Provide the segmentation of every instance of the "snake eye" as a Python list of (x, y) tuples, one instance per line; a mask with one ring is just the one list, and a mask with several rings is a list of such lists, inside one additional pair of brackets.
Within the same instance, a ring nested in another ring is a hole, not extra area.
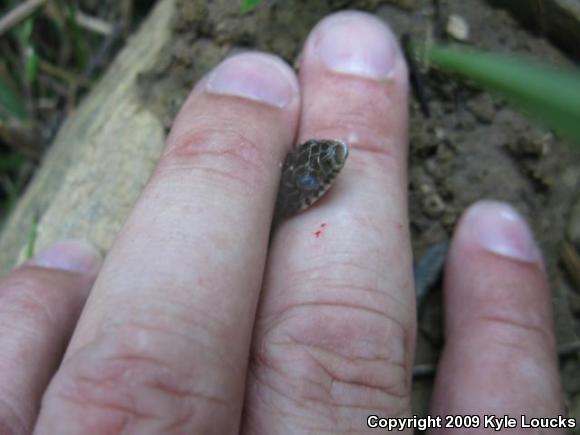
[(298, 187), (303, 190), (309, 190), (307, 191), (316, 190), (320, 185), (320, 183), (319, 178), (313, 175), (304, 175), (299, 177), (298, 177), (296, 182)]
[(338, 170), (343, 167), (348, 156), (348, 146), (344, 142), (336, 140), (332, 140), (331, 144), (326, 153), (325, 160), (330, 163), (332, 169)]
[(348, 156), (348, 146), (343, 142), (337, 141), (337, 145), (334, 149), (333, 163), (335, 168), (342, 168)]

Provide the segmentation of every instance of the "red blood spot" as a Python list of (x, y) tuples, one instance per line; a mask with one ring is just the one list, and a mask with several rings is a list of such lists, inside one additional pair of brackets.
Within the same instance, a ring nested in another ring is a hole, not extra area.
[(313, 233), (316, 238), (320, 238), (323, 232), (322, 229), (326, 227), (327, 225), (326, 223), (322, 223), (320, 226), (320, 229), (316, 231)]

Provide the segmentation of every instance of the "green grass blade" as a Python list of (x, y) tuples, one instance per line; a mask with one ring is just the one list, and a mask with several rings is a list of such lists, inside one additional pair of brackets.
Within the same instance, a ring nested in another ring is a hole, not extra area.
[(15, 93), (9, 85), (0, 77), (0, 105), (2, 106), (0, 109), (0, 119), (6, 119), (6, 114), (21, 120), (25, 120), (27, 116), (26, 111), (25, 104), (21, 97)]
[(83, 39), (83, 35), (77, 23), (76, 18), (78, 7), (79, 6), (75, 3), (64, 2), (64, 7), (68, 36), (72, 42), (77, 64), (80, 70), (84, 69), (88, 63), (89, 55), (87, 51), (85, 40)]
[(29, 18), (24, 21), (21, 25), (16, 28), (16, 32), (18, 37), (23, 45), (29, 45), (34, 27), (34, 22), (33, 18)]
[(519, 58), (507, 55), (454, 47), (432, 46), (417, 52), (420, 58), (424, 58), (443, 71), (456, 74), (472, 81), (478, 85), (502, 96), (542, 122), (547, 126), (566, 136), (580, 145), (580, 71), (572, 68), (550, 66), (539, 61)]
[(38, 75), (39, 65), (39, 58), (32, 41), (32, 36), (34, 29), (35, 22), (33, 18), (30, 18), (25, 21), (17, 29), (20, 40), (24, 50), (24, 79), (29, 83), (34, 83)]
[(39, 57), (32, 45), (31, 45), (25, 49), (25, 80), (30, 83), (34, 83), (38, 76), (40, 61)]
[(26, 250), (26, 259), (29, 259), (33, 257), (35, 253), (35, 248), (36, 242), (38, 235), (38, 219), (35, 218), (30, 227), (27, 239)]
[(241, 10), (243, 14), (248, 13), (252, 11), (259, 4), (261, 0), (242, 0), (242, 5)]

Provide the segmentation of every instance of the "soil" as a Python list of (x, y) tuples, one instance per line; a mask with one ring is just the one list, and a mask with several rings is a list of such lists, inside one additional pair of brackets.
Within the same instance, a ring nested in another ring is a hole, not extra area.
[[(425, 116), (416, 100), (411, 102), (410, 195), (411, 227), (415, 257), (419, 260), (429, 247), (449, 240), (453, 227), (461, 213), (470, 203), (482, 198), (504, 200), (514, 205), (529, 221), (542, 247), (553, 290), (556, 326), (563, 380), (570, 414), (580, 418), (580, 370), (578, 336), (580, 329), (580, 290), (561, 264), (561, 248), (568, 234), (580, 234), (580, 211), (572, 212), (574, 205), (580, 210), (580, 155), (570, 145), (513, 110), (500, 99), (434, 71), (423, 71), (423, 88), (431, 116)], [(201, 1), (186, 0), (180, 2), (173, 26), (174, 35), (163, 60), (151, 71), (140, 77), (143, 97), (147, 105), (166, 120), (167, 128), (194, 83), (225, 56), (239, 50), (256, 49), (277, 53), (290, 63), (294, 63), (305, 37), (316, 22), (332, 11), (348, 8), (370, 11), (388, 23), (399, 36), (405, 33), (419, 39), (445, 37), (445, 24), (450, 13), (457, 15), (468, 25), (469, 35), (465, 43), (486, 49), (535, 56), (552, 63), (568, 63), (566, 55), (541, 36), (529, 33), (506, 12), (480, 0), (447, 0), (437, 14), (430, 0), (343, 0), (291, 1), (263, 0), (253, 12), (242, 15), (239, 2), (228, 0)], [(417, 364), (435, 364), (443, 341), (440, 285), (435, 284), (420, 311)], [(416, 383), (414, 388), (417, 412), (424, 412), (431, 378), (427, 376)]]

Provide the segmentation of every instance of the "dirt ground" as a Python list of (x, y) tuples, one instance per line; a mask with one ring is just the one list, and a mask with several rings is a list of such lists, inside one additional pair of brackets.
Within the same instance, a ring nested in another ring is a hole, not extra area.
[[(466, 206), (480, 198), (492, 198), (510, 202), (528, 219), (541, 245), (546, 259), (554, 294), (554, 305), (562, 375), (570, 414), (580, 418), (580, 370), (578, 336), (580, 329), (580, 291), (564, 268), (561, 259), (562, 246), (567, 234), (580, 234), (580, 154), (549, 132), (516, 113), (501, 100), (434, 71), (425, 71), (424, 88), (430, 116), (423, 114), (416, 100), (411, 103), (410, 194), (411, 225), (415, 258), (419, 260), (429, 247), (449, 240), (453, 226)], [(469, 27), (468, 44), (490, 50), (536, 56), (553, 63), (568, 63), (566, 56), (540, 35), (530, 34), (505, 11), (493, 8), (483, 0), (443, 0), (438, 14), (431, 0), (345, 0), (291, 1), (264, 0), (251, 14), (241, 14), (240, 3), (228, 0), (200, 1), (180, 1), (179, 11), (173, 25), (174, 36), (163, 60), (155, 69), (140, 77), (144, 101), (169, 124), (196, 80), (223, 57), (236, 51), (250, 48), (274, 52), (293, 64), (308, 32), (317, 21), (334, 10), (349, 8), (368, 10), (390, 24), (398, 35), (409, 34), (419, 39), (445, 37), (445, 24), (450, 13), (462, 17)], [(421, 308), (417, 361), (426, 371), (415, 384), (416, 410), (424, 413), (431, 378), (430, 374), (444, 340), (441, 324), (442, 315), (440, 285), (436, 283)]]

